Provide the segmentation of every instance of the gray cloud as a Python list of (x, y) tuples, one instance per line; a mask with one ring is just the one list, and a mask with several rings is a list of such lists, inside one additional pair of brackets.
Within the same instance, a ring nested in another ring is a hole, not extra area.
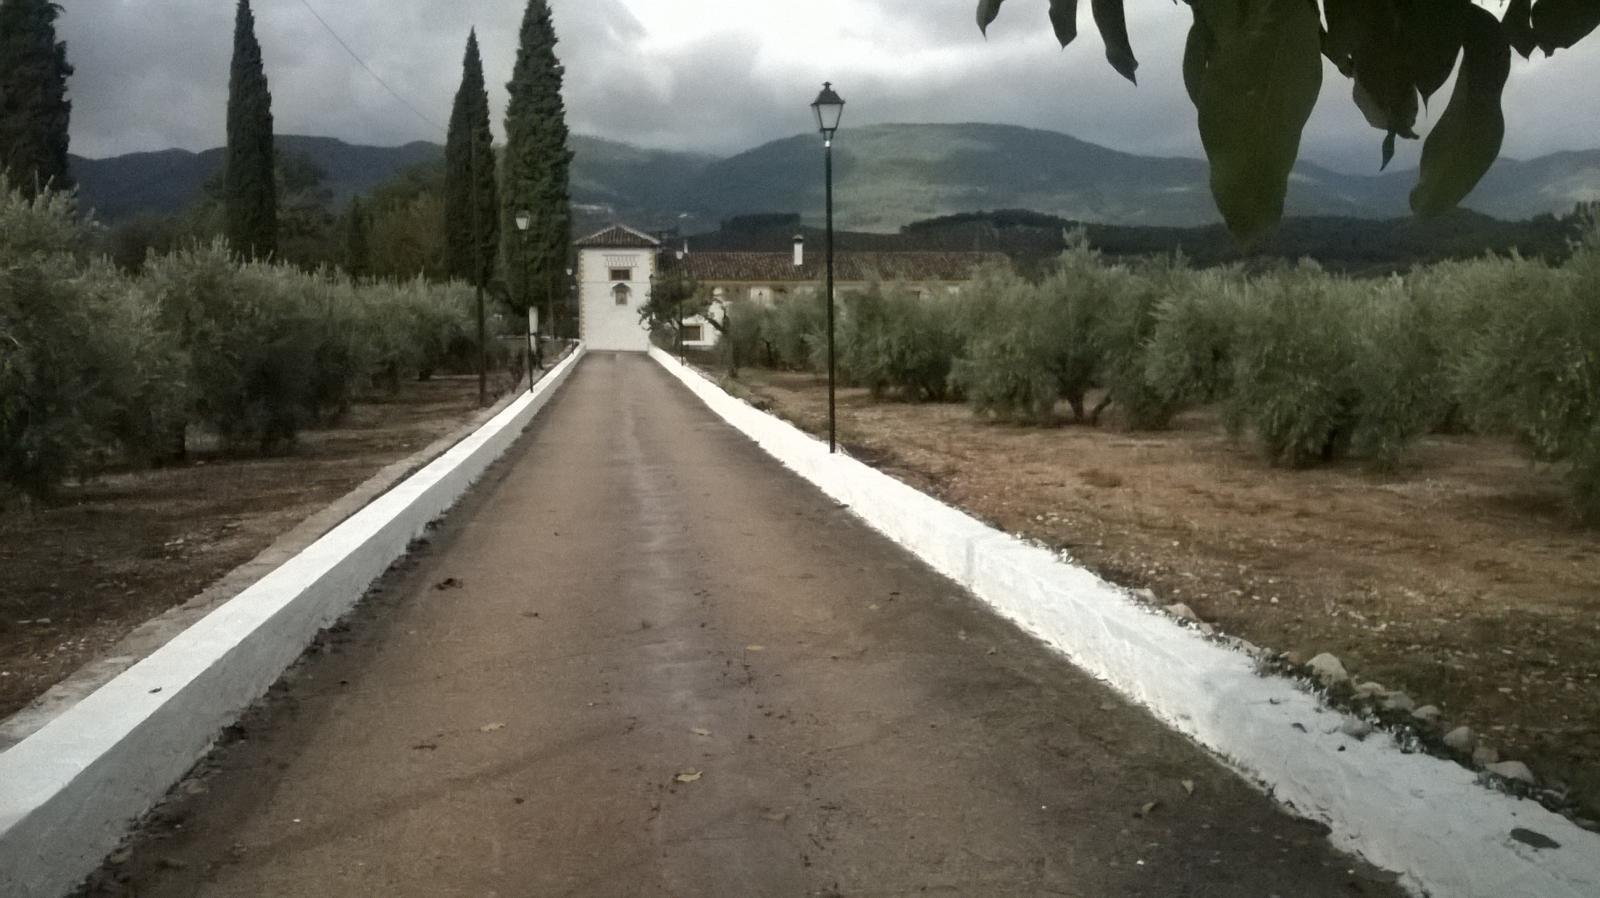
[[(848, 123), (992, 121), (1058, 130), (1118, 149), (1149, 154), (1199, 155), (1194, 116), (1182, 89), (1180, 63), (1187, 12), (1166, 2), (1130, 3), (1130, 28), (1142, 65), (1137, 89), (1111, 71), (1086, 10), (1077, 44), (1062, 52), (1048, 31), (1043, 0), (1011, 0), (985, 40), (973, 23), (973, 0), (812, 0), (815, 16), (835, 15), (836, 29), (801, 33), (762, 21), (761, 6), (744, 2), (738, 20), (716, 25), (719, 0), (553, 0), (567, 78), (568, 115), (573, 130), (650, 146), (732, 152), (807, 129), (809, 101), (822, 79), (833, 79), (850, 102)], [(74, 151), (93, 156), (176, 146), (198, 149), (222, 143), (233, 8), (226, 0), (69, 0), (61, 27), (74, 63)], [(313, 5), (394, 88), (437, 124), (447, 119), (468, 28), (479, 28), (497, 117), (514, 57), (522, 4), (509, 0), (312, 0)], [(356, 66), (297, 0), (256, 0), (279, 132), (321, 134), (374, 145), (443, 139)], [(1508, 155), (1521, 156), (1600, 145), (1600, 39), (1553, 59), (1518, 64), (1508, 94)], [(1348, 83), (1330, 69), (1322, 100), (1304, 138), (1305, 157), (1343, 170), (1375, 170), (1380, 134), (1367, 128), (1350, 101)], [(670, 40), (646, 27), (672, 9)], [(1398, 165), (1414, 164), (1420, 146), (1402, 145)], [(1435, 98), (1433, 112), (1442, 111), (1448, 93)]]

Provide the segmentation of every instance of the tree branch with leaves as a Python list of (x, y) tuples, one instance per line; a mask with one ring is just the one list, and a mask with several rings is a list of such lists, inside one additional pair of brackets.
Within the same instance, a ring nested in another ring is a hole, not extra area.
[[(1528, 59), (1536, 48), (1548, 56), (1584, 41), (1600, 24), (1600, 0), (1506, 0), (1502, 16), (1470, 0), (1186, 0), (1194, 16), (1182, 62), (1187, 91), (1197, 110), (1200, 134), (1210, 164), (1212, 193), (1231, 232), (1247, 243), (1267, 233), (1281, 220), (1290, 175), (1298, 157), (1301, 136), (1321, 90), (1324, 57), (1353, 82), (1353, 100), (1371, 126), (1382, 132), (1382, 165), (1391, 161), (1397, 139), (1421, 139), (1416, 130), (1419, 109), (1457, 73), (1452, 97), (1424, 142), (1418, 183), (1411, 196), (1412, 210), (1420, 216), (1436, 216), (1457, 206), (1483, 178), (1499, 154), (1507, 130), (1502, 102), (1513, 50)], [(1123, 0), (1091, 0), (1091, 10), (1113, 69), (1135, 83), (1138, 64), (1127, 29)], [(1079, 0), (1049, 0), (1049, 20), (1063, 48), (1076, 40)], [(1006, 0), (979, 0), (976, 21), (985, 34)]]

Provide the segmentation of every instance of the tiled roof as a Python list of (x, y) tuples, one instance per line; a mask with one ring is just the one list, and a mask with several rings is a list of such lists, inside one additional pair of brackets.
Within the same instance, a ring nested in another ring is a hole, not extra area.
[[(864, 282), (874, 280), (920, 282), (960, 282), (970, 280), (978, 269), (989, 264), (1004, 264), (1008, 258), (1000, 253), (960, 252), (852, 252), (835, 254), (835, 279), (841, 282)], [(798, 268), (793, 265), (792, 253), (724, 252), (692, 253), (678, 260), (669, 255), (663, 260), (665, 270), (682, 269), (697, 281), (764, 284), (821, 282), (825, 276), (823, 253), (807, 246), (805, 265)]]
[(618, 224), (594, 234), (576, 241), (575, 246), (582, 248), (656, 248), (661, 244), (655, 238), (626, 226)]

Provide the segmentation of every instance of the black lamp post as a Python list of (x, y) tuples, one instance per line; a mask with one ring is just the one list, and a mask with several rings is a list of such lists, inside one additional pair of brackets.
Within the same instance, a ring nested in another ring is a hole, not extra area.
[[(522, 298), (528, 308), (532, 308), (530, 258), (528, 250), (528, 236), (532, 221), (531, 213), (527, 210), (518, 210), (514, 220), (520, 236), (519, 243), (523, 265), (523, 285)], [(529, 328), (529, 339), (532, 364), (542, 368), (541, 350), (539, 340), (539, 330), (543, 327), (543, 322), (537, 322), (535, 326)]]
[(828, 341), (828, 379), (829, 453), (836, 453), (837, 447), (835, 384), (835, 354), (833, 186), (832, 142), (841, 122), (845, 101), (831, 88), (831, 82), (825, 82), (824, 88), (812, 105), (820, 132), (824, 139), (825, 153), (826, 239), (825, 245), (826, 265), (826, 290)]

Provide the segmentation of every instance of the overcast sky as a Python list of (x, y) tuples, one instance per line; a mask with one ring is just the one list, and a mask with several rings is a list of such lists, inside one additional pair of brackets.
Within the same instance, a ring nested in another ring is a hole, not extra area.
[[(808, 104), (826, 78), (848, 99), (846, 124), (985, 121), (1053, 129), (1128, 152), (1200, 156), (1193, 112), (1182, 89), (1180, 62), (1189, 13), (1169, 0), (1127, 0), (1132, 38), (1141, 63), (1137, 89), (1110, 70), (1084, 2), (1078, 42), (1061, 52), (1048, 30), (1046, 0), (1009, 0), (986, 41), (975, 27), (973, 0), (553, 0), (570, 124), (575, 131), (649, 146), (731, 153), (811, 128)], [(234, 3), (229, 0), (65, 0), (61, 29), (78, 72), (72, 81), (74, 152), (93, 157), (171, 147), (204, 149), (222, 143)], [(498, 131), (521, 12), (518, 0), (308, 0), (385, 81), (433, 122), (447, 121), (468, 28), (479, 28)], [(443, 138), (357, 66), (299, 0), (255, 0), (279, 133), (330, 135), (354, 142), (385, 145)], [(1600, 147), (1600, 37), (1577, 49), (1516, 66), (1508, 92), (1508, 156)], [(1330, 69), (1322, 100), (1306, 134), (1303, 156), (1345, 171), (1376, 171), (1380, 134), (1367, 128), (1349, 100), (1349, 83)], [(1414, 164), (1419, 145), (1402, 145), (1399, 164)], [(1432, 107), (1441, 112), (1448, 88)]]

